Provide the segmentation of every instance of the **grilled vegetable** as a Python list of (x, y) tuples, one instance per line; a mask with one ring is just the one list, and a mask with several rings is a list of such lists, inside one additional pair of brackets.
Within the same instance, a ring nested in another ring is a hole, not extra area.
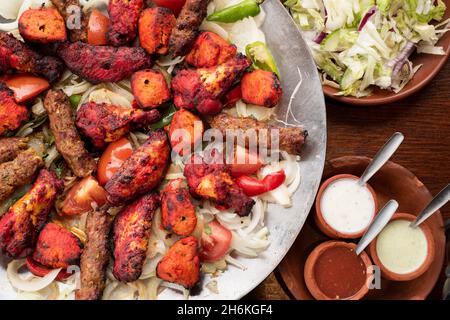
[(254, 70), (254, 71), (247, 73), (243, 76), (241, 84), (242, 90), (242, 98), (244, 102), (265, 107), (273, 107), (277, 105), (282, 95), (282, 89), (281, 84), (276, 74), (272, 72), (263, 70)]
[(24, 103), (30, 101), (49, 88), (50, 86), (49, 82), (45, 79), (31, 75), (27, 74), (17, 74), (15, 75), (10, 75), (4, 76), (2, 80), (14, 93), (14, 98), (17, 103)]
[(257, 41), (246, 46), (246, 55), (252, 60), (254, 68), (274, 72), (280, 79), (280, 74), (276, 65), (275, 59), (273, 57), (270, 51), (264, 43), (260, 41)]
[(133, 148), (130, 142), (127, 138), (124, 137), (114, 142), (110, 143), (103, 153), (98, 163), (97, 177), (99, 182), (102, 186), (106, 184), (115, 173), (120, 168), (124, 161), (130, 157), (133, 152)]
[(55, 8), (40, 8), (38, 9), (29, 9), (22, 13), (19, 19), (19, 30), (22, 37), (27, 41), (45, 44), (56, 42), (67, 41), (67, 36), (64, 19)]
[(3, 83), (0, 83), (0, 136), (12, 130), (19, 128), (23, 121), (28, 120), (28, 110), (23, 106), (16, 103), (14, 97), (14, 92), (10, 89)]
[(131, 79), (131, 85), (133, 94), (139, 106), (145, 109), (150, 108), (155, 108), (161, 105), (166, 102), (171, 98), (171, 94), (164, 76), (160, 71), (148, 69), (136, 72)]
[(161, 7), (157, 7), (153, 8), (149, 8), (144, 10), (139, 20), (139, 33), (140, 45), (150, 54), (157, 54), (164, 55), (168, 53), (169, 41), (172, 30), (176, 24), (176, 19), (173, 13), (169, 9)]

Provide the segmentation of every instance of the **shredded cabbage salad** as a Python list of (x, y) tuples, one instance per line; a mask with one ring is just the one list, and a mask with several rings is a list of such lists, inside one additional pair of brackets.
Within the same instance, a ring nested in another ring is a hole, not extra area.
[(296, 23), (302, 32), (317, 65), (321, 71), (323, 84), (338, 89), (337, 95), (362, 97), (371, 95), (373, 86), (399, 93), (422, 65), (413, 66), (409, 58), (413, 52), (441, 55), (445, 55), (443, 48), (437, 45), (438, 40), (450, 29), (450, 18), (442, 22), (446, 7), (442, 0), (287, 0), (283, 3), (289, 10)]
[[(257, 257), (270, 246), (269, 231), (265, 223), (268, 203), (275, 203), (285, 207), (292, 206), (292, 196), (300, 184), (299, 157), (280, 152), (283, 160), (265, 164), (258, 173), (259, 178), (283, 169), (286, 176), (284, 183), (278, 188), (254, 198), (256, 203), (250, 215), (243, 218), (230, 211), (220, 211), (209, 201), (195, 201), (198, 223), (193, 235), (200, 238), (206, 224), (215, 219), (232, 232), (232, 241), (229, 253), (221, 260), (214, 263), (202, 263), (202, 272), (211, 275), (211, 280), (204, 285), (213, 294), (218, 294), (217, 282), (214, 278), (231, 266), (245, 271), (245, 261), (237, 257), (253, 258)], [(178, 291), (187, 299), (190, 292), (179, 285), (162, 281), (156, 275), (156, 266), (177, 238), (169, 235), (161, 226), (161, 214), (158, 209), (152, 223), (152, 231), (146, 259), (140, 279), (131, 283), (121, 283), (112, 275), (112, 264), (108, 267), (106, 287), (102, 298), (107, 300), (130, 299), (148, 300), (156, 299), (162, 291), (168, 289)], [(74, 299), (74, 294), (79, 284), (79, 271), (64, 281), (55, 281), (59, 269), (54, 270), (44, 277), (37, 277), (25, 269), (25, 259), (11, 261), (7, 267), (7, 275), (10, 283), (17, 293), (18, 299)], [(67, 70), (54, 88), (61, 89), (69, 96), (76, 94), (81, 96), (78, 107), (87, 101), (104, 102), (130, 107), (133, 100), (130, 81), (124, 80), (118, 83), (105, 83), (93, 85)], [(238, 50), (244, 53), (247, 45), (256, 41), (266, 42), (264, 34), (259, 28), (264, 20), (265, 14), (262, 10), (258, 16), (244, 19), (235, 23), (219, 23), (204, 21), (200, 29), (214, 32), (237, 46)], [(32, 108), (33, 118), (20, 129), (16, 135), (29, 137), (33, 141), (33, 136), (42, 134), (49, 137), (45, 146), (36, 139), (36, 149), (42, 148), (41, 153), (46, 155), (45, 162), (47, 167), (53, 167), (62, 158), (57, 151), (46, 121), (47, 117), (41, 98), (37, 98)], [(21, 13), (29, 7), (52, 6), (49, 0), (9, 0), (7, 4), (1, 6), (0, 14), (8, 18), (13, 22), (0, 23), (0, 30), (9, 31), (14, 35), (20, 36), (17, 29), (17, 20)], [(239, 100), (235, 107), (223, 110), (235, 116), (252, 117), (262, 121), (275, 120), (275, 108), (267, 108), (246, 104)], [(63, 225), (73, 233), (84, 243), (86, 239), (85, 232), (87, 213), (76, 217), (66, 218), (53, 214), (52, 221)], [(170, 75), (175, 66), (183, 61), (183, 58), (170, 59), (164, 57), (157, 61), (155, 67), (159, 68), (170, 81)], [(183, 163), (172, 163), (164, 180), (183, 178)], [(240, 2), (240, 0), (214, 0), (209, 4), (208, 13)], [(135, 146), (142, 144), (148, 137), (144, 132), (131, 132), (128, 137)], [(108, 0), (81, 0), (81, 4), (86, 4), (86, 8), (96, 7), (104, 10)], [(64, 176), (66, 191), (76, 182), (76, 177)], [(0, 205), (0, 215), (6, 211), (12, 201)], [(122, 208), (111, 208), (109, 213), (114, 216)], [(25, 191), (18, 190), (21, 194)], [(17, 198), (18, 194), (12, 196)]]

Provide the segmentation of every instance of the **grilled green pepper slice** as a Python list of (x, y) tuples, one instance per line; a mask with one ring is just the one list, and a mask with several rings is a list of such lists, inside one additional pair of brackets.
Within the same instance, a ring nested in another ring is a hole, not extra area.
[(263, 1), (259, 0), (245, 0), (237, 4), (227, 7), (212, 14), (207, 17), (208, 21), (231, 23), (241, 20), (247, 17), (252, 17), (256, 16), (261, 12), (260, 5)]
[(177, 110), (177, 108), (172, 104), (171, 104), (166, 111), (162, 119), (155, 123), (151, 125), (150, 124), (150, 128), (154, 130), (161, 129), (165, 127), (171, 123), (174, 115)]
[(272, 55), (270, 51), (264, 43), (260, 41), (256, 41), (246, 46), (246, 53), (247, 57), (251, 59), (255, 69), (260, 69), (274, 72), (280, 78), (279, 70), (277, 68), (275, 60)]

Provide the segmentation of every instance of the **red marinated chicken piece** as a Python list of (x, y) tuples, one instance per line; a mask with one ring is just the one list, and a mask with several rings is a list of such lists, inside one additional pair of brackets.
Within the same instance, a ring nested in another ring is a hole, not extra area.
[(46, 169), (42, 169), (32, 188), (7, 211), (2, 217), (0, 221), (0, 250), (12, 258), (17, 258), (26, 256), (33, 250), (39, 232), (45, 223), (50, 212), (56, 200), (57, 195), (63, 190), (64, 186), (63, 181), (59, 180), (54, 173)]
[(172, 80), (172, 86), (174, 93), (174, 103), (177, 108), (195, 109), (202, 114), (217, 114), (222, 110), (223, 106), (220, 99), (230, 88), (234, 82), (251, 64), (249, 60), (244, 55), (238, 54), (238, 55), (222, 64), (214, 67), (206, 68), (181, 70)]
[(3, 73), (9, 70), (14, 70), (27, 73), (31, 73), (44, 76), (48, 81), (53, 82), (60, 78), (64, 68), (63, 63), (58, 58), (45, 56), (30, 49), (27, 45), (8, 33), (0, 31), (0, 73)]
[(58, 55), (62, 58), (69, 69), (74, 73), (90, 82), (95, 84), (103, 82), (117, 82), (129, 77), (136, 71), (145, 68), (151, 67), (151, 58), (146, 53), (144, 49), (136, 47), (125, 47), (97, 46), (90, 45), (82, 42), (66, 43), (58, 47)]
[(144, 5), (144, 0), (110, 0), (109, 2), (108, 11), (110, 19), (110, 25), (108, 35), (109, 43), (114, 46), (123, 46), (135, 39), (137, 32), (137, 24), (139, 17)]
[(283, 93), (280, 81), (275, 73), (268, 71), (257, 69), (244, 75), (241, 82), (242, 98), (244, 102), (265, 107), (275, 107), (281, 98)]
[(179, 284), (188, 289), (192, 288), (200, 281), (200, 263), (198, 246), (198, 242), (196, 238), (192, 236), (177, 241), (169, 250), (163, 259), (158, 263), (157, 270), (157, 276), (166, 281)]
[(11, 130), (19, 128), (22, 122), (28, 119), (28, 113), (27, 109), (23, 106), (16, 103), (14, 97), (14, 92), (8, 88), (4, 83), (0, 83), (0, 136)]
[(171, 97), (171, 93), (165, 78), (161, 71), (157, 70), (148, 69), (139, 71), (134, 74), (131, 79), (131, 85), (133, 94), (139, 106), (145, 109), (150, 108), (154, 108), (158, 107), (169, 100)]
[(150, 8), (144, 10), (139, 20), (139, 35), (140, 45), (150, 54), (159, 54), (164, 55), (168, 53), (169, 40), (172, 30), (176, 23), (176, 19), (171, 10), (163, 7), (156, 7)]
[(47, 43), (66, 41), (67, 39), (67, 35), (65, 21), (56, 8), (47, 8), (43, 8), (33, 9), (29, 9), (23, 12), (19, 19), (19, 30), (22, 37), (27, 41), (43, 44), (49, 44)]
[(47, 223), (40, 233), (38, 238), (36, 248), (33, 254), (33, 259), (44, 266), (55, 269), (60, 268), (66, 269), (70, 266), (75, 265), (79, 265), (79, 262), (82, 250), (81, 242), (74, 234), (65, 228), (55, 223)]
[(159, 120), (161, 116), (160, 112), (156, 109), (145, 111), (138, 109), (125, 108), (120, 106), (111, 105), (104, 103), (99, 104), (94, 102), (87, 102), (81, 106), (77, 113), (76, 120), (76, 126), (84, 136), (88, 137), (96, 148), (101, 149), (105, 147), (107, 143), (112, 142), (117, 140), (129, 132), (133, 128), (144, 127)]

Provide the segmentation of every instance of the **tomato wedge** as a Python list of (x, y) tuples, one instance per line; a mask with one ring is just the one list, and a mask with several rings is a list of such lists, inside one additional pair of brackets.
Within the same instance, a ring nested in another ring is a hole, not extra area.
[(233, 163), (230, 164), (232, 176), (237, 177), (244, 175), (250, 175), (256, 173), (263, 165), (262, 161), (257, 154), (251, 153), (245, 148), (238, 145), (235, 149)]
[(28, 101), (36, 97), (44, 91), (48, 89), (50, 86), (49, 82), (45, 79), (31, 75), (27, 74), (19, 74), (15, 75), (8, 75), (0, 79), (14, 92), (14, 96), (17, 103), (23, 103)]
[(87, 26), (88, 31), (87, 40), (89, 44), (94, 45), (105, 45), (108, 43), (107, 36), (109, 25), (109, 18), (104, 15), (98, 10), (94, 9), (91, 13), (89, 18), (88, 27)]
[(105, 151), (103, 153), (99, 161), (98, 166), (98, 175), (97, 175), (99, 182), (102, 186), (106, 184), (109, 180), (120, 167), (125, 160), (130, 157), (133, 152), (133, 149), (131, 144), (127, 138), (122, 138), (118, 140), (109, 144)]
[(90, 176), (83, 179), (73, 186), (69, 191), (62, 203), (60, 211), (61, 215), (65, 215), (69, 216), (78, 215), (86, 212), (92, 210), (92, 203), (94, 202), (100, 207), (106, 203), (106, 192), (92, 176)]
[(202, 261), (207, 262), (213, 262), (217, 261), (221, 259), (226, 255), (229, 250), (231, 245), (232, 235), (231, 231), (224, 227), (218, 221), (214, 220), (206, 225), (202, 235), (201, 242), (202, 247), (200, 253), (200, 257)]
[(281, 170), (276, 172), (269, 174), (261, 180), (245, 175), (239, 177), (236, 181), (239, 187), (241, 187), (244, 192), (247, 196), (256, 196), (278, 188), (285, 180), (286, 178), (284, 170)]
[(171, 9), (176, 16), (178, 16), (185, 3), (186, 0), (153, 0), (154, 3), (158, 6), (165, 7)]
[[(30, 256), (29, 256), (27, 257), (26, 258), (26, 265), (29, 271), (35, 275), (35, 276), (42, 277), (46, 276), (48, 273), (52, 271), (52, 269), (50, 269), (42, 265), (37, 262)], [(65, 280), (71, 276), (72, 274), (65, 271), (67, 270), (61, 270), (58, 274), (56, 278), (56, 280), (61, 281)]]

